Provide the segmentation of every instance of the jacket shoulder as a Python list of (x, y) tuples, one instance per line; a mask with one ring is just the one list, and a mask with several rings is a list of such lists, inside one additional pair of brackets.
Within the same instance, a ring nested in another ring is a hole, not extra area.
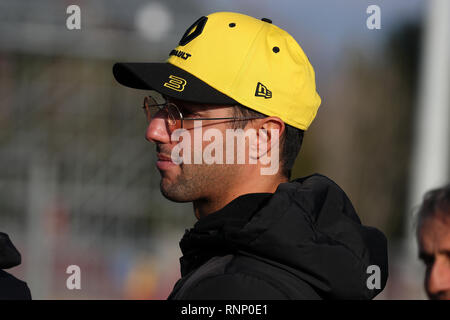
[(267, 300), (292, 299), (320, 299), (320, 297), (307, 283), (283, 269), (279, 267), (250, 256), (239, 254), (214, 257), (200, 267), (191, 275), (184, 282), (178, 292), (173, 294), (175, 299), (215, 299), (219, 300), (226, 299), (234, 300), (246, 299), (250, 300), (257, 299)]
[(298, 271), (291, 268), (278, 262), (266, 259), (257, 255), (242, 251), (239, 252), (227, 267), (226, 272), (229, 273), (240, 273), (249, 274), (265, 281), (284, 294), (285, 299), (305, 300), (314, 299), (322, 299), (320, 295), (302, 278)]
[(289, 299), (285, 294), (265, 280), (249, 274), (243, 273), (225, 273), (204, 278), (197, 282), (196, 285), (191, 288), (186, 298), (187, 299), (218, 300), (238, 300), (242, 299), (249, 300), (274, 300)]

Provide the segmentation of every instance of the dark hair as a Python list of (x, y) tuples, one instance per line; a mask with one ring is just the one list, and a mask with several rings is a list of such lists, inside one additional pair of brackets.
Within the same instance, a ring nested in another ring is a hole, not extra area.
[(424, 196), (423, 201), (417, 213), (416, 226), (417, 227), (416, 232), (419, 232), (422, 222), (427, 218), (433, 218), (438, 216), (442, 218), (450, 218), (450, 184), (447, 184), (446, 186), (436, 189), (427, 192)]
[[(285, 129), (284, 133), (280, 139), (280, 146), (281, 150), (280, 154), (281, 174), (289, 179), (291, 176), (291, 171), (302, 144), (304, 134), (304, 130), (299, 129), (285, 123)], [(236, 105), (233, 109), (233, 116), (238, 118), (245, 117), (243, 118), (251, 117), (264, 118), (266, 115), (241, 105)], [(250, 120), (239, 120), (233, 122), (233, 128), (235, 129), (244, 128)]]

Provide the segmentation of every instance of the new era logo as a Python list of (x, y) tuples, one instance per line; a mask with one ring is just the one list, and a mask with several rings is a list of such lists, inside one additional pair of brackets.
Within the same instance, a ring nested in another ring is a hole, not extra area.
[(272, 97), (272, 93), (266, 86), (259, 82), (258, 82), (255, 93), (255, 96), (260, 97), (264, 97), (265, 99), (270, 98)]

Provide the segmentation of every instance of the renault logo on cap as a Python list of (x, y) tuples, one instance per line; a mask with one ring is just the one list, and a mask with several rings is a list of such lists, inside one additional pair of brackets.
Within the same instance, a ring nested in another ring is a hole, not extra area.
[(183, 91), (187, 82), (186, 80), (180, 77), (174, 76), (175, 75), (170, 75), (169, 78), (170, 79), (169, 81), (164, 83), (164, 86), (179, 92)]
[(260, 97), (264, 97), (265, 99), (270, 98), (272, 97), (272, 93), (266, 86), (259, 82), (258, 82), (255, 93), (255, 96)]

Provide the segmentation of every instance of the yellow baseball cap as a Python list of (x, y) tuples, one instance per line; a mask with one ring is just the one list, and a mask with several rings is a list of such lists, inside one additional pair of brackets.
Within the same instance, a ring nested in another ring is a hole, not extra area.
[(215, 104), (240, 104), (269, 116), (277, 116), (290, 125), (306, 131), (317, 113), (321, 100), (316, 90), (314, 69), (302, 49), (293, 37), (266, 18), (260, 20), (243, 14), (230, 12), (217, 12), (202, 17), (189, 27), (175, 49), (171, 51), (166, 62), (160, 63), (116, 63), (113, 68), (113, 74), (119, 83), (133, 88), (155, 90), (167, 96), (192, 102)]

